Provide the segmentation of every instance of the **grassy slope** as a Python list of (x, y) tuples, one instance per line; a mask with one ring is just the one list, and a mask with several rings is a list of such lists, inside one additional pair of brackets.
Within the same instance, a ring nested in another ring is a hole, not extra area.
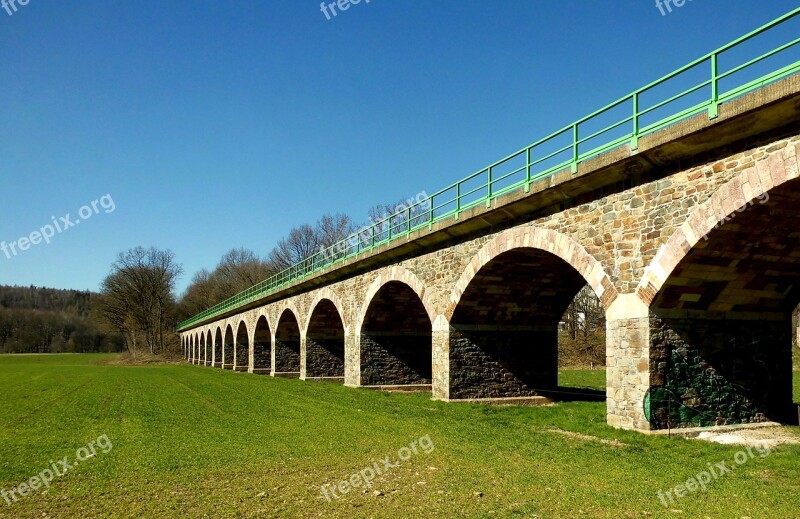
[[(9, 508), (0, 500), (1, 517), (99, 517), (218, 517), (222, 516), (457, 517), (794, 517), (800, 486), (799, 447), (782, 447), (764, 459), (756, 458), (712, 484), (708, 491), (691, 494), (672, 507), (684, 513), (665, 511), (655, 492), (677, 485), (712, 463), (732, 459), (738, 448), (617, 431), (605, 426), (604, 403), (572, 403), (544, 408), (500, 408), (433, 402), (426, 395), (392, 395), (325, 384), (261, 377), (190, 366), (129, 367), (102, 364), (105, 356), (53, 356), (49, 357), (0, 357), (0, 384), (6, 396), (0, 402), (0, 488), (8, 489), (47, 467), (50, 460), (74, 455), (75, 450), (105, 432), (113, 443), (113, 450), (79, 465), (45, 491), (40, 491)], [(376, 480), (367, 494), (359, 489), (329, 503), (320, 495), (320, 484), (336, 482), (390, 454), (394, 459), (399, 448), (428, 433), (436, 446), (430, 455), (419, 454)], [(565, 373), (563, 380), (581, 386), (602, 384), (602, 373)], [(622, 442), (624, 447), (563, 435), (554, 428)]]

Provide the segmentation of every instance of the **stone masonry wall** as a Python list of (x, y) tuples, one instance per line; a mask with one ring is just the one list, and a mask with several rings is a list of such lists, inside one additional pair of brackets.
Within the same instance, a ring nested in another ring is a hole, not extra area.
[(651, 393), (651, 425), (657, 429), (760, 422), (768, 420), (785, 421), (791, 410), (792, 383), (790, 315), (783, 320), (757, 320), (705, 319), (697, 315), (690, 319), (659, 317), (653, 313), (650, 320), (652, 380), (654, 384)]
[[(713, 215), (699, 207), (720, 197), (740, 197), (750, 189), (741, 177), (759, 178), (765, 189), (797, 177), (798, 136), (783, 137), (771, 135), (761, 141), (732, 146), (696, 159), (697, 165), (678, 165), (656, 173), (652, 179), (634, 178), (630, 187), (603, 194), (582, 195), (580, 199), (564, 200), (562, 209), (552, 208), (529, 222), (524, 222), (414, 257), (200, 327), (201, 332), (212, 331), (215, 351), (219, 346), (216, 329), (245, 322), (252, 341), (253, 328), (259, 316), (266, 316), (275, 335), (279, 316), (288, 309), (294, 313), (304, 337), (313, 310), (323, 294), (334, 302), (345, 329), (345, 384), (356, 387), (374, 379), (373, 373), (362, 374), (364, 347), (371, 345), (360, 336), (370, 301), (387, 282), (396, 281), (406, 284), (417, 294), (434, 328), (433, 344), (427, 346), (435, 361), (431, 372), (436, 398), (451, 398), (451, 385), (461, 376), (452, 369), (448, 324), (467, 285), (481, 267), (503, 252), (519, 247), (537, 247), (565, 260), (591, 285), (610, 314), (607, 318), (608, 405), (609, 423), (620, 427), (651, 428), (642, 411), (646, 389), (652, 385), (650, 369), (650, 322), (646, 309), (664, 277), (668, 276), (682, 249), (684, 253), (698, 239), (690, 229), (714, 226)], [(671, 239), (679, 244), (678, 252), (663, 254), (663, 246)], [(614, 303), (622, 295), (634, 297), (623, 305)], [(627, 315), (628, 308), (639, 305), (645, 308)]]

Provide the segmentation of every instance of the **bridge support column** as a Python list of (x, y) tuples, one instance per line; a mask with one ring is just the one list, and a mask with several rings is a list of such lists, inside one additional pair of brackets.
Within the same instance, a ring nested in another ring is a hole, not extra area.
[(432, 337), (432, 398), (435, 400), (448, 400), (450, 395), (449, 391), (450, 371), (450, 327), (449, 323), (443, 316), (439, 316), (433, 324)]
[(361, 359), (360, 352), (361, 336), (359, 332), (351, 332), (345, 331), (345, 374), (344, 385), (348, 387), (361, 387)]
[(253, 326), (249, 333), (248, 342), (248, 366), (247, 373), (253, 374), (255, 371), (255, 326)]
[(276, 346), (276, 340), (274, 335), (271, 336), (270, 360), (270, 370), (269, 372), (270, 376), (275, 377), (276, 369), (275, 370), (276, 364), (276, 352), (275, 354)]
[(606, 337), (607, 373), (607, 421), (610, 426), (626, 429), (650, 430), (650, 425), (644, 413), (644, 398), (651, 384), (650, 351), (650, 332), (649, 309), (636, 294), (622, 294), (615, 300), (607, 311)]
[(299, 379), (305, 381), (307, 376), (307, 337), (306, 333), (301, 332), (300, 345), (300, 374)]

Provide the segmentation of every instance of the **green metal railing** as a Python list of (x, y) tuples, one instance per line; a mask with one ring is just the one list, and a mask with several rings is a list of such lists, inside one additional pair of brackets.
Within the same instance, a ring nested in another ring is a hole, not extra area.
[[(430, 196), (289, 267), (266, 280), (208, 309), (180, 324), (177, 330), (182, 331), (196, 324), (251, 303), (292, 283), (356, 256), (447, 218), (459, 218), (460, 213), (479, 205), (490, 206), (492, 200), (519, 189), (529, 191), (531, 183), (568, 168), (577, 173), (578, 163), (625, 145), (636, 151), (640, 138), (690, 117), (707, 111), (710, 118), (716, 118), (721, 104), (799, 72), (800, 62), (791, 52), (800, 42), (800, 38), (778, 45), (753, 58), (730, 56), (735, 51), (746, 51), (745, 44), (758, 37), (777, 38), (778, 27), (785, 27), (800, 14), (798, 8), (783, 16), (651, 83), (591, 114), (437, 192)], [(795, 59), (782, 66), (766, 63), (771, 59), (780, 57)], [(679, 93), (658, 93), (660, 87), (679, 87)], [(732, 59), (736, 62), (723, 72), (722, 59)], [(759, 76), (740, 78), (747, 71)], [(611, 124), (604, 123), (604, 118), (612, 118)], [(754, 70), (761, 65), (767, 71)]]

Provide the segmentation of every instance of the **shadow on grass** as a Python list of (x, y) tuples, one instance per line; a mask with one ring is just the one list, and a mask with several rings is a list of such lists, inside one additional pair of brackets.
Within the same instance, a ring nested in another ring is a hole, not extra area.
[(605, 401), (606, 397), (606, 391), (587, 388), (580, 388), (564, 386), (560, 386), (552, 390), (542, 390), (536, 391), (541, 395), (555, 402), (596, 402)]

